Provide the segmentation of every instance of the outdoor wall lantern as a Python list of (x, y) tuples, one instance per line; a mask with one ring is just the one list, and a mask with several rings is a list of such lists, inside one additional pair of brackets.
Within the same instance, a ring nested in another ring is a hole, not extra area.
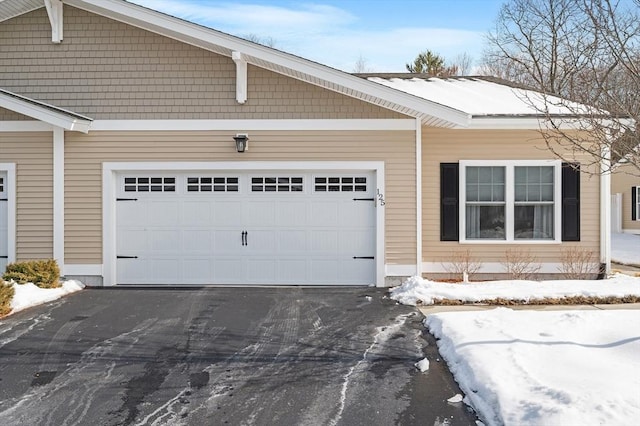
[(248, 143), (249, 139), (248, 134), (236, 134), (234, 138), (236, 145), (236, 149), (239, 154), (248, 150)]

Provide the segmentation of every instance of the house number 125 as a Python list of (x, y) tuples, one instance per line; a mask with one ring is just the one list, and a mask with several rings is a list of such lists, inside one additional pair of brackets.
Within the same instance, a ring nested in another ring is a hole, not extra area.
[(377, 189), (377, 197), (380, 205), (383, 206), (385, 205), (384, 195), (381, 193), (379, 189)]

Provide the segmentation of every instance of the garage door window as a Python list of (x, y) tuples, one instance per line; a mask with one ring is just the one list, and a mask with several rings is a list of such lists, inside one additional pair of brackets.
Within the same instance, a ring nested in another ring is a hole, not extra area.
[(315, 177), (314, 182), (314, 192), (367, 192), (367, 177), (357, 177), (353, 176), (345, 177), (328, 177)]
[(187, 177), (187, 192), (238, 192), (238, 187), (239, 177)]
[(175, 187), (176, 177), (124, 177), (124, 188), (125, 192), (175, 192)]
[(251, 192), (303, 192), (303, 177), (251, 177)]

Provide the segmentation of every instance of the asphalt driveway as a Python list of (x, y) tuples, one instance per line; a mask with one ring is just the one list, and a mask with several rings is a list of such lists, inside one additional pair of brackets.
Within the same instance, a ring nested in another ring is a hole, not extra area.
[[(422, 315), (413, 308), (395, 304), (384, 296), (384, 290), (368, 288), (208, 288), (200, 289), (130, 289), (88, 290), (0, 321), (0, 425), (215, 425), (219, 424), (292, 425), (475, 425), (474, 418), (463, 405), (445, 402), (459, 391), (443, 361), (439, 361), (435, 344), (422, 325)], [(431, 361), (430, 371), (421, 374), (413, 364), (427, 355)]]

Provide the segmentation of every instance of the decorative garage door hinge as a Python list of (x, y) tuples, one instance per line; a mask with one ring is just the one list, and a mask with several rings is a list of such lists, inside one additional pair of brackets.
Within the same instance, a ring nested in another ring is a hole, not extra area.
[(116, 198), (116, 201), (136, 201), (139, 199), (135, 198)]
[(116, 258), (119, 259), (136, 259), (139, 257), (137, 256), (125, 256), (117, 255)]
[(353, 259), (367, 259), (372, 260), (376, 258), (373, 256), (353, 256)]

